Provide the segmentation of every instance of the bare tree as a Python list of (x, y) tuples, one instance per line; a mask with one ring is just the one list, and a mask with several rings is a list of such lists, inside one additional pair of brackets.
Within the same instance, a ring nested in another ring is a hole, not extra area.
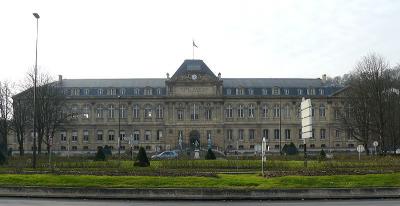
[(0, 152), (2, 152), (4, 156), (5, 154), (6, 156), (8, 147), (7, 149), (8, 142), (7, 140), (10, 128), (10, 120), (12, 113), (12, 109), (11, 102), (12, 104), (11, 95), (10, 84), (7, 82), (0, 82)]
[(32, 107), (31, 103), (32, 100), (28, 98), (32, 95), (26, 93), (32, 90), (28, 90), (27, 92), (23, 92), (13, 97), (14, 101), (13, 102), (13, 117), (11, 121), (11, 128), (14, 132), (15, 135), (17, 139), (19, 150), (20, 156), (24, 156), (24, 150), (25, 136), (29, 128), (31, 128), (32, 124), (31, 125), (32, 121), (31, 115)]

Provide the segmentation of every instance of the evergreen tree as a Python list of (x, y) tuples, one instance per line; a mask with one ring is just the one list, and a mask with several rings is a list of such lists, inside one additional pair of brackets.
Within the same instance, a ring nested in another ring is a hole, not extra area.
[(215, 160), (216, 158), (215, 154), (214, 153), (211, 149), (212, 148), (209, 148), (207, 153), (205, 157), (206, 160)]
[(134, 166), (146, 167), (150, 166), (150, 163), (145, 150), (143, 147), (140, 147), (139, 152), (137, 156), (136, 161), (134, 164)]
[(105, 155), (102, 147), (99, 147), (96, 154), (95, 159), (95, 161), (105, 161), (106, 157)]
[(326, 152), (322, 149), (320, 152), (319, 158), (320, 162), (321, 160), (325, 160), (326, 158)]

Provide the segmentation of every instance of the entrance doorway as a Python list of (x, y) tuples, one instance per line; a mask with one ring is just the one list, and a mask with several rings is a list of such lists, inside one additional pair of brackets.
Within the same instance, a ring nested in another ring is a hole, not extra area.
[(189, 135), (190, 141), (190, 147), (192, 150), (197, 149), (201, 148), (200, 147), (200, 133), (196, 130), (192, 130)]

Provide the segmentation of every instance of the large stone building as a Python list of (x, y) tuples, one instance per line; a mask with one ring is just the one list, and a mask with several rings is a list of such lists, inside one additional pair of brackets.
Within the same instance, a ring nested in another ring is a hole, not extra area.
[[(130, 149), (129, 138), (136, 151), (140, 145), (151, 151), (199, 147), (206, 148), (210, 146), (221, 151), (255, 151), (264, 136), (272, 151), (278, 152), (280, 147), (291, 142), (301, 149), (303, 142), (301, 136), (301, 123), (299, 113), (299, 108), (302, 97), (311, 98), (313, 105), (314, 128), (313, 137), (307, 143), (311, 149), (329, 148), (336, 149), (351, 149), (357, 143), (343, 132), (338, 121), (341, 101), (338, 95), (343, 88), (326, 85), (326, 77), (319, 79), (281, 78), (222, 78), (220, 74), (215, 75), (202, 60), (185, 60), (172, 77), (153, 79), (64, 79), (60, 77), (59, 82), (67, 96), (67, 103), (72, 112), (80, 113), (63, 125), (54, 138), (53, 151), (64, 153), (68, 151), (74, 153), (96, 151), (99, 146), (110, 145), (115, 151), (118, 147), (118, 133), (122, 134), (121, 151)], [(16, 151), (18, 147), (14, 140), (12, 146)], [(31, 148), (29, 139), (27, 148)]]

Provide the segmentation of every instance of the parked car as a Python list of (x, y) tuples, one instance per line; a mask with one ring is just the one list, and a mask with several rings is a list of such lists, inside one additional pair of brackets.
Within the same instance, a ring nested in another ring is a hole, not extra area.
[(174, 151), (166, 151), (162, 152), (160, 154), (154, 155), (150, 158), (153, 159), (177, 159), (178, 157), (178, 153)]

